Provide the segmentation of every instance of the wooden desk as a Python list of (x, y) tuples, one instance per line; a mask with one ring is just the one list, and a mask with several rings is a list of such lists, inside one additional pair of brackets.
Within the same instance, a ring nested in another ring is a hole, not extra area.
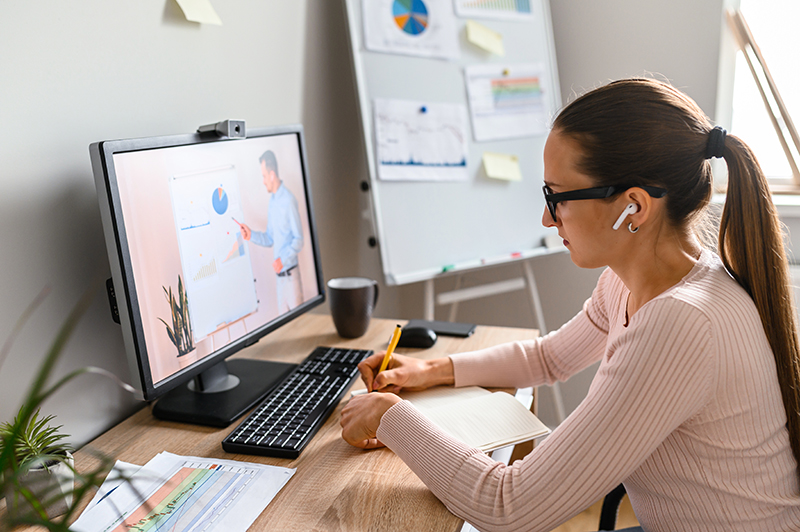
[[(136, 464), (144, 464), (161, 451), (184, 455), (233, 459), (294, 468), (297, 472), (251, 527), (250, 531), (385, 531), (459, 531), (462, 521), (451, 514), (400, 459), (387, 449), (365, 451), (354, 448), (342, 440), (339, 422), (342, 405), (340, 404), (297, 460), (229, 454), (222, 450), (221, 441), (236, 425), (220, 429), (160, 421), (152, 416), (148, 406), (96, 439), (75, 455), (77, 468), (88, 468), (93, 462), (90, 449)], [(306, 314), (269, 335), (242, 353), (242, 357), (298, 362), (318, 346), (335, 346), (381, 350), (385, 349), (395, 324), (405, 321), (373, 319), (367, 333), (359, 339), (345, 340), (336, 334), (331, 318), (326, 315)], [(537, 331), (529, 329), (478, 326), (475, 333), (468, 339), (441, 337), (431, 349), (397, 349), (398, 353), (427, 358), (437, 358), (451, 353), (475, 350), (508, 341), (530, 339), (537, 336)], [(353, 388), (364, 388), (359, 379)]]

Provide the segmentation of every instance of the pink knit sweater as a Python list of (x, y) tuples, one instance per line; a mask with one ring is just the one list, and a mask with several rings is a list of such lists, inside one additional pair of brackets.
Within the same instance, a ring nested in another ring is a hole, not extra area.
[(744, 290), (730, 277), (715, 254), (704, 250), (698, 262), (682, 281), (643, 306), (625, 326), (628, 291), (611, 269), (605, 271), (583, 311), (559, 330), (535, 341), (511, 343), (480, 351), (452, 356), (457, 386), (523, 387), (563, 380), (597, 361), (602, 361), (584, 402), (526, 458), (506, 467), (443, 433), (406, 401), (393, 406), (382, 418), (377, 437), (399, 456), (452, 512), (483, 530), (550, 530), (586, 508), (623, 481), (638, 519), (646, 531), (800, 531), (800, 487), (795, 460), (791, 454), (774, 360), (754, 304)]

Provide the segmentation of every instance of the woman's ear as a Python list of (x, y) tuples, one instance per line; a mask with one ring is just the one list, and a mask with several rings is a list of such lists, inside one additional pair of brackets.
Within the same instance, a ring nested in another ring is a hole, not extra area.
[(631, 203), (636, 204), (638, 208), (631, 216), (630, 220), (636, 228), (645, 223), (653, 215), (653, 198), (645, 191), (641, 188), (637, 187), (632, 188), (627, 190), (625, 195), (627, 200), (626, 203), (630, 204)]

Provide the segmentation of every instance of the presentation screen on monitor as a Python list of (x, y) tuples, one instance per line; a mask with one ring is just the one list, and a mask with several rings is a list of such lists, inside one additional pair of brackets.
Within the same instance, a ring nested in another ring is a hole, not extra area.
[(250, 130), (246, 139), (223, 139), (203, 134), (100, 142), (90, 146), (111, 262), (113, 283), (126, 347), (143, 399), (153, 399), (198, 375), (276, 328), (322, 302), (324, 295), (301, 127), (291, 127)]

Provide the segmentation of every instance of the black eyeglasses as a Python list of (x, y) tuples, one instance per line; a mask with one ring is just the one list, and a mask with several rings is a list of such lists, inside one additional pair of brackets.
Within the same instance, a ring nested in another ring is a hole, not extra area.
[(649, 186), (629, 185), (617, 185), (602, 187), (596, 187), (576, 190), (559, 193), (554, 193), (546, 184), (542, 187), (547, 207), (554, 222), (557, 222), (556, 211), (556, 207), (559, 202), (567, 201), (593, 199), (600, 199), (607, 198), (634, 187), (639, 187), (646, 191), (651, 197), (658, 198), (662, 198), (667, 194), (667, 190), (661, 188)]

